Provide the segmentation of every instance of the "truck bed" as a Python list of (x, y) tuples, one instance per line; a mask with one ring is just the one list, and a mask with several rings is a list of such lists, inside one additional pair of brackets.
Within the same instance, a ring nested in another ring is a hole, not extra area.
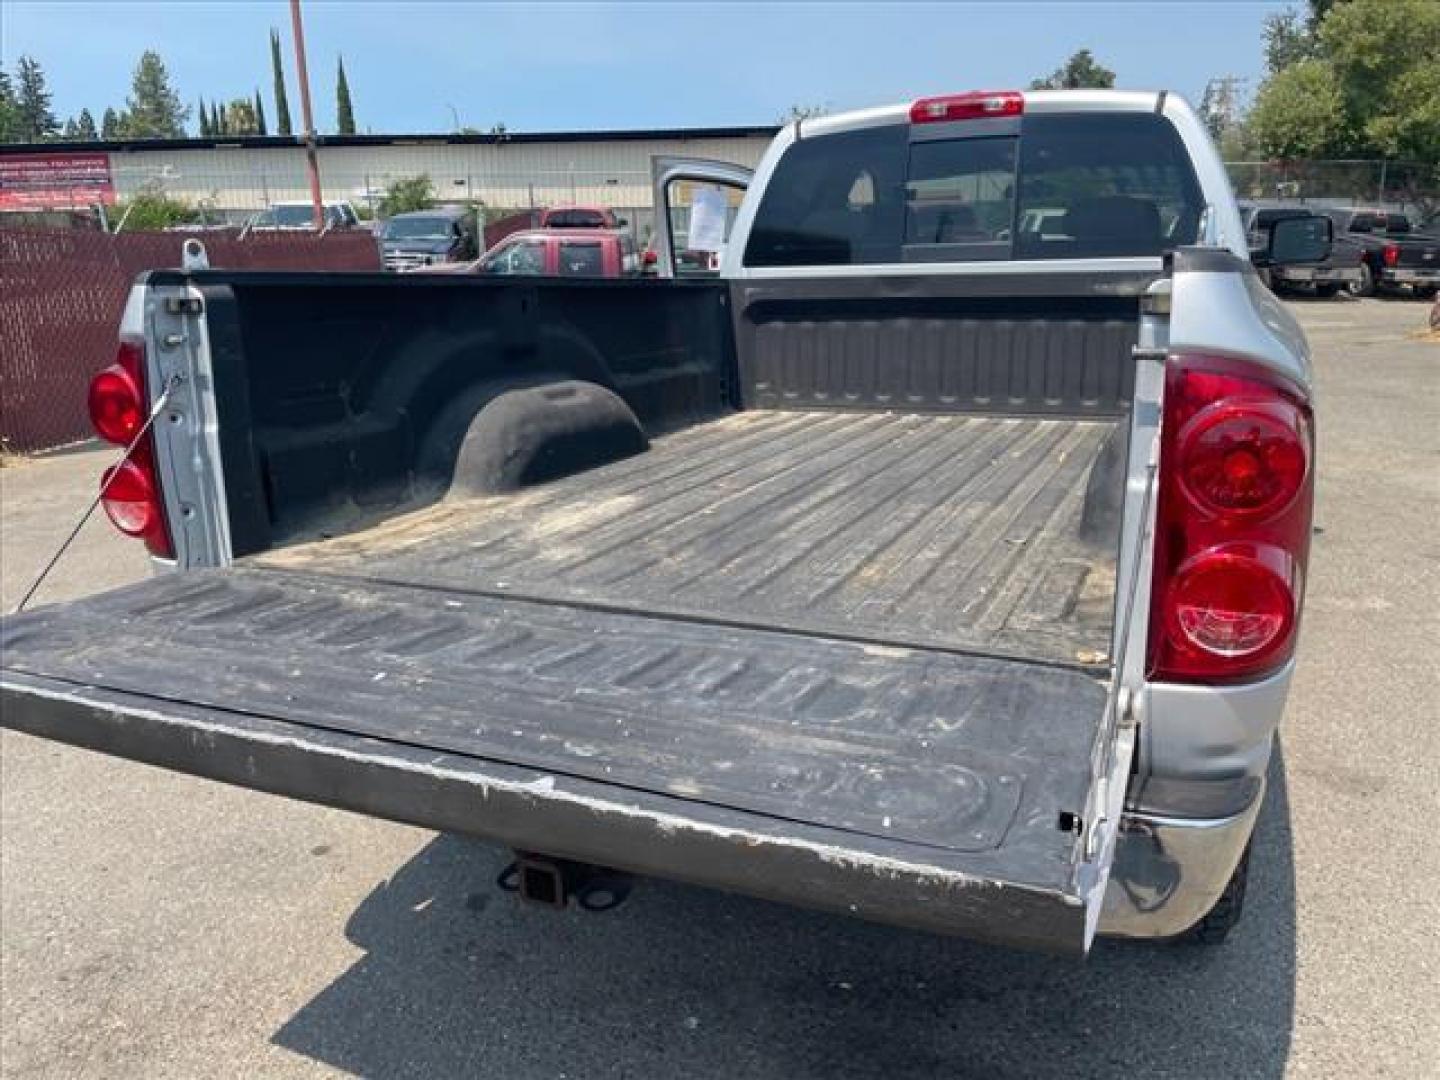
[(903, 413), (746, 411), (660, 438), (642, 455), (514, 494), (446, 502), (329, 540), (287, 547), (256, 558), (259, 565), (550, 603), (821, 635), (892, 645), (1015, 657), (1098, 670), (1107, 661), (1114, 600), (1115, 535), (1088, 535), (1082, 523), (1089, 473), (1118, 421)]
[(1069, 951), (1084, 950), (1093, 890), (1083, 880), (1074, 824), (1086, 811), (1105, 712), (1113, 550), (1080, 539), (1085, 480), (1113, 422), (928, 415), (759, 412), (735, 415), (656, 440), (650, 452), (515, 494), (449, 502), (348, 535), (247, 558), (231, 567), (158, 577), (106, 595), (8, 617), (0, 624), (5, 726), (217, 779), (560, 855), (933, 930)]

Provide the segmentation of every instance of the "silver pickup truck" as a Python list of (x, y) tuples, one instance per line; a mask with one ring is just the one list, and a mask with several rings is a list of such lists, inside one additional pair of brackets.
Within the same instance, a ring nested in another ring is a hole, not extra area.
[[(1227, 179), (1203, 125), (1177, 96), (1089, 91), (961, 94), (790, 124), (753, 173), (725, 163), (665, 160), (655, 166), (663, 280), (522, 279), (174, 270), (143, 275), (125, 309), (116, 363), (97, 376), (89, 399), (98, 434), (128, 451), (105, 477), (104, 509), (168, 571), (129, 588), (5, 618), (1, 680), (5, 726), (196, 775), (493, 841), (521, 852), (513, 882), (529, 897), (564, 904), (584, 866), (671, 878), (928, 930), (1083, 955), (1096, 936), (1221, 938), (1239, 914), (1249, 840), (1292, 670), (1305, 579), (1314, 474), (1308, 350), (1297, 325), (1256, 277)], [(1329, 237), (1279, 224), (1270, 234), (1268, 262), (1322, 258)]]

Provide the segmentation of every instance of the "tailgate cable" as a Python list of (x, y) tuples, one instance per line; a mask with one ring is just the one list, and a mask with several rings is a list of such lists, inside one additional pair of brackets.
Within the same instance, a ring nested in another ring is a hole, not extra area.
[[(77, 523), (33, 582), (15, 609), (17, 613), (24, 610), (54, 568), (75, 540), (103, 498), (110, 485), (118, 474), (118, 468), (113, 468)], [(140, 428), (126, 447), (117, 466), (129, 459), (140, 442), (146, 435), (174, 391), (183, 380), (183, 375), (177, 373), (171, 376)]]

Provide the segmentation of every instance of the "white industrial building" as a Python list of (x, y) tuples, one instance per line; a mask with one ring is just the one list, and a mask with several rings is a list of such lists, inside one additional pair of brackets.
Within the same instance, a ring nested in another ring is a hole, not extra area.
[[(359, 208), (378, 203), (389, 184), (400, 178), (428, 175), (439, 201), (474, 201), (496, 210), (515, 210), (566, 203), (594, 203), (631, 211), (647, 211), (651, 204), (650, 159), (661, 154), (719, 159), (754, 167), (775, 132), (774, 126), (723, 128), (422, 136), (326, 136), (319, 141), (318, 158), (323, 193), (327, 200), (349, 200)], [(213, 140), (198, 139), (4, 147), (0, 155), (42, 151), (47, 156), (107, 153), (115, 196), (124, 201), (142, 190), (156, 191), (231, 217), (261, 209), (274, 202), (309, 199), (304, 149), (289, 137), (249, 137)]]

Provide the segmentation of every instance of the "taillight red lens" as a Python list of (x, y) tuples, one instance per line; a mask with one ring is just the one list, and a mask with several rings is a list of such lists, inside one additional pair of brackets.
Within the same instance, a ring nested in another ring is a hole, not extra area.
[(1011, 91), (973, 92), (918, 100), (912, 106), (910, 112), (910, 123), (934, 123), (992, 117), (1020, 116), (1024, 110), (1024, 98), (1020, 92)]
[(1236, 548), (1221, 548), (1199, 554), (1181, 567), (1171, 587), (1171, 634), (1201, 653), (1249, 661), (1269, 651), (1284, 640), (1294, 619), (1294, 599), (1287, 581), (1258, 558)]
[(115, 526), (127, 535), (142, 537), (153, 531), (159, 518), (159, 505), (156, 491), (148, 471), (131, 458), (107, 469), (102, 477), (102, 505)]
[(92, 425), (97, 434), (107, 441), (123, 446), (129, 444), (143, 424), (144, 412), (138, 389), (128, 373), (117, 364), (112, 364), (97, 374), (92, 380), (89, 388), (88, 403)]
[(148, 412), (144, 339), (126, 336), (121, 338), (115, 362), (95, 376), (89, 388), (89, 409), (93, 427), (101, 437), (122, 447), (133, 447), (128, 457), (105, 471), (101, 481), (101, 502), (109, 519), (125, 534), (143, 539), (152, 555), (173, 559), (174, 551), (167, 527), (155, 463), (154, 439), (150, 432), (137, 439), (144, 428)]
[(1210, 514), (1268, 516), (1284, 508), (1302, 488), (1309, 468), (1308, 448), (1303, 435), (1307, 427), (1295, 406), (1284, 400), (1259, 400), (1229, 399), (1210, 405), (1191, 418), (1177, 439), (1181, 484), (1196, 507)]
[(1387, 244), (1383, 250), (1382, 255), (1385, 265), (1393, 267), (1397, 265), (1399, 261), (1400, 251), (1399, 246), (1395, 244)]
[(1293, 651), (1308, 551), (1313, 491), (1313, 427), (1308, 402), (1292, 386), (1262, 369), (1230, 358), (1172, 357), (1167, 372), (1162, 429), (1149, 665), (1152, 679), (1192, 682), (1230, 682), (1259, 677), (1279, 667)]
[(92, 425), (98, 435), (107, 441), (124, 446), (131, 442), (144, 423), (144, 342), (124, 337), (118, 346), (116, 360), (93, 378), (89, 387), (88, 404)]

